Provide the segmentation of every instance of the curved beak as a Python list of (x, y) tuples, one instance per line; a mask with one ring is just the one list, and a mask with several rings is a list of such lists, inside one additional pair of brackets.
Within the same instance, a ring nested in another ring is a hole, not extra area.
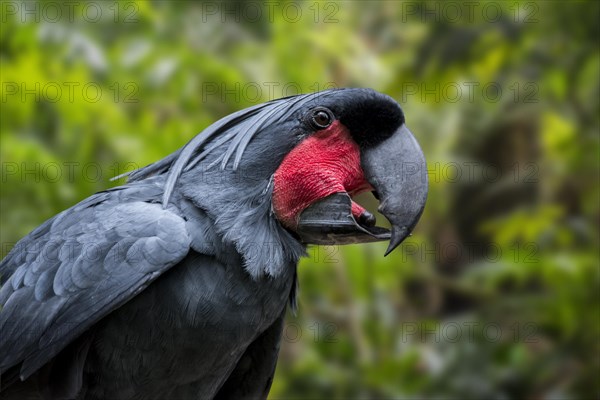
[(415, 138), (404, 124), (393, 135), (374, 146), (361, 150), (361, 164), (366, 180), (371, 184), (380, 202), (378, 209), (389, 221), (392, 227), (391, 231), (381, 227), (360, 225), (351, 214), (351, 199), (347, 193), (335, 193), (310, 206), (302, 212), (299, 221), (297, 232), (302, 240), (307, 243), (331, 245), (340, 244), (359, 243), (390, 240), (385, 256), (395, 249), (410, 234), (422, 213), (426, 202), (428, 187), (425, 158)]
[(405, 125), (402, 125), (393, 135), (375, 146), (362, 152), (361, 161), (365, 177), (377, 192), (380, 202), (378, 209), (388, 220), (392, 227), (390, 241), (385, 256), (398, 246), (405, 238), (409, 236), (424, 210), (428, 191), (428, 181), (425, 158), (421, 149), (415, 138)]

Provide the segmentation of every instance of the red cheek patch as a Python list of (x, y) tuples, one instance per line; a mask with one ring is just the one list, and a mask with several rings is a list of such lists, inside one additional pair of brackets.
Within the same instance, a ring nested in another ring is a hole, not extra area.
[[(305, 139), (286, 156), (274, 175), (273, 208), (278, 219), (288, 228), (295, 228), (300, 214), (304, 209), (319, 200), (334, 193), (346, 192), (352, 196), (368, 190), (372, 190), (371, 186), (365, 179), (360, 163), (360, 150), (358, 146), (352, 139), (348, 131), (339, 121), (335, 121), (331, 126), (312, 135)], [(352, 213), (357, 220), (365, 209), (353, 201), (352, 206)]]

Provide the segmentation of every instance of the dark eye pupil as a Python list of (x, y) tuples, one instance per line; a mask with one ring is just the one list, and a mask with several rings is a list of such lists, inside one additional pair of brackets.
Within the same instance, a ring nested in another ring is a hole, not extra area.
[(325, 127), (329, 125), (331, 121), (330, 122), (330, 118), (329, 114), (324, 111), (318, 111), (314, 116), (314, 120), (317, 125), (321, 127)]

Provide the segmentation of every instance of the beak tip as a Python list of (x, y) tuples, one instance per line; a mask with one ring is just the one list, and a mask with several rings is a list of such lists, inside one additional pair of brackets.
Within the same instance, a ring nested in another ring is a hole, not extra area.
[(406, 237), (410, 236), (410, 233), (406, 233), (407, 229), (404, 227), (400, 228), (394, 227), (392, 229), (390, 241), (387, 249), (385, 253), (384, 252), (384, 257), (391, 253), (394, 249), (398, 247)]
[(392, 243), (391, 242), (384, 254), (384, 257), (386, 257), (398, 246), (396, 245), (392, 245)]

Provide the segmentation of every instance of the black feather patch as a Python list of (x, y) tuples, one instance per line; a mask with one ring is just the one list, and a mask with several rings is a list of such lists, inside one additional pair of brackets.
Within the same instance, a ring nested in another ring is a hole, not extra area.
[(375, 91), (367, 89), (361, 90), (349, 90), (336, 96), (336, 100), (331, 106), (332, 111), (337, 115), (341, 123), (348, 128), (353, 138), (362, 149), (379, 143), (392, 135), (405, 121), (404, 115), (402, 110), (394, 100), (388, 96)]

